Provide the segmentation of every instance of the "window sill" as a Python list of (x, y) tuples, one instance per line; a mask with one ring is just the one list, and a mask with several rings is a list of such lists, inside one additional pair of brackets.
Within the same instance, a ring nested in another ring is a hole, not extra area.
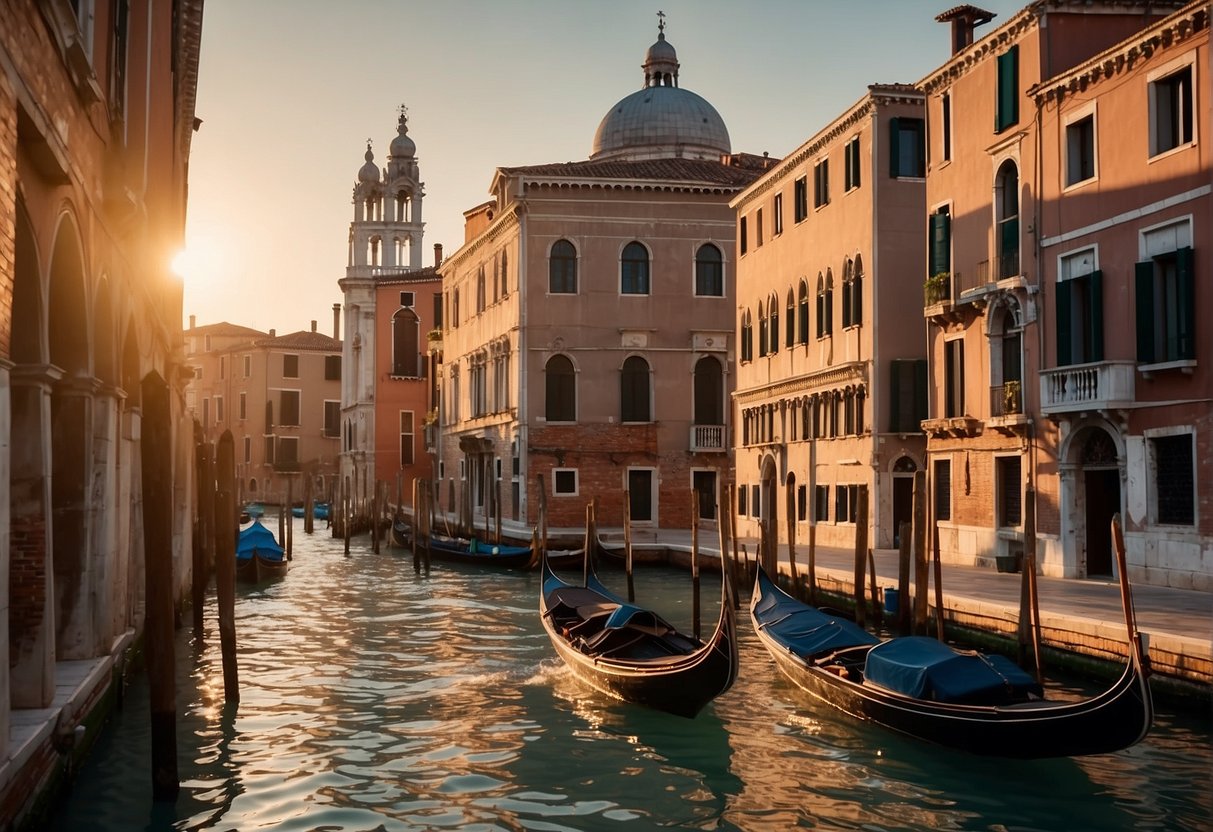
[(1195, 148), (1198, 144), (1194, 141), (1189, 141), (1171, 148), (1157, 152), (1156, 154), (1152, 155), (1147, 158), (1147, 164), (1151, 164), (1165, 159), (1189, 149)]
[(1095, 175), (1091, 177), (1065, 185), (1062, 190), (1062, 194), (1067, 194), (1078, 191), (1087, 186), (1098, 182), (1098, 176)]
[(1138, 365), (1137, 370), (1144, 378), (1149, 379), (1156, 373), (1177, 370), (1186, 375), (1192, 375), (1197, 365), (1196, 359), (1184, 359), (1182, 360)]

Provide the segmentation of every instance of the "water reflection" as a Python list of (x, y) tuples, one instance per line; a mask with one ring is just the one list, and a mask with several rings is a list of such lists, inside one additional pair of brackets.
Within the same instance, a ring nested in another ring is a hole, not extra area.
[[(560, 830), (637, 829), (781, 830), (795, 828), (1060, 830), (1207, 829), (1213, 800), (1208, 785), (1213, 764), (1208, 725), (1164, 717), (1146, 743), (1114, 756), (1030, 763), (989, 760), (930, 747), (813, 706), (782, 680), (741, 615), (741, 672), (735, 687), (690, 721), (618, 702), (580, 684), (557, 660), (537, 619), (538, 577), (528, 573), (488, 573), (436, 564), (428, 577), (414, 574), (408, 556), (355, 547), (347, 560), (338, 541), (296, 532), (294, 568), (281, 582), (239, 592), (236, 605), (241, 688), (239, 706), (225, 706), (213, 598), (207, 612), (205, 643), (195, 649), (184, 632), (179, 646), (179, 746), (183, 787), (176, 805), (151, 805), (146, 687), (139, 678), (52, 826), (56, 830), (205, 829), (331, 830), (498, 829)], [(685, 572), (643, 569), (637, 576), (637, 596), (682, 628), (690, 625), (691, 599)], [(715, 620), (716, 588), (709, 576), (704, 582), (704, 620)], [(608, 584), (622, 584), (623, 575), (605, 574)]]

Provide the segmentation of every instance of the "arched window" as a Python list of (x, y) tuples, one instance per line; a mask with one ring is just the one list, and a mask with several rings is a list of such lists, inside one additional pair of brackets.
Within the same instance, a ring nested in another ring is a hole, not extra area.
[(256, 478), (250, 478), (248, 485), (248, 493), (253, 494), (257, 492), (258, 483)]
[(452, 329), (458, 329), (460, 321), (460, 292), (458, 288), (454, 288), (452, 297), (451, 324)]
[(997, 279), (1001, 279), (1018, 276), (1020, 272), (1019, 263), (1019, 183), (1017, 169), (1013, 161), (1007, 160), (999, 169), (996, 180), (995, 193), (997, 229), (996, 233), (997, 256), (998, 260)]
[(795, 342), (795, 299), (793, 291), (790, 287), (787, 294), (786, 307), (786, 330), (785, 343), (788, 348), (791, 348)]
[(479, 313), (485, 309), (486, 303), (485, 270), (482, 264), (478, 270), (477, 274), (476, 293), (476, 312)]
[(992, 379), (996, 388), (1001, 383), (1001, 394), (996, 396), (993, 402), (994, 415), (1000, 416), (1023, 413), (1022, 366), (1022, 330), (1016, 317), (1014, 308), (1009, 304), (1002, 308), (995, 320), (995, 330), (991, 345), (992, 366), (1001, 369), (1001, 379)]
[(769, 353), (774, 354), (778, 352), (779, 348), (779, 304), (777, 296), (772, 294), (769, 299), (768, 303), (769, 311)]
[(500, 259), (495, 257), (493, 264), (492, 300), (494, 304), (499, 300), (500, 282)]
[(549, 359), (545, 368), (545, 385), (546, 399), (545, 414), (547, 422), (572, 422), (576, 420), (576, 384), (574, 366), (568, 357), (557, 354)]
[(549, 263), (549, 292), (553, 294), (574, 294), (578, 293), (577, 253), (572, 243), (567, 240), (562, 239), (553, 244), (550, 254)]
[(508, 296), (508, 256), (507, 251), (503, 249), (501, 252), (501, 280), (500, 291), (502, 299)]
[(822, 338), (827, 334), (826, 323), (826, 309), (827, 305), (826, 296), (826, 288), (825, 279), (823, 275), (819, 272), (817, 284), (816, 311), (816, 338)]
[(411, 308), (402, 308), (394, 314), (392, 321), (392, 375), (411, 378), (420, 377), (420, 361), (419, 322), (416, 314)]
[(747, 309), (742, 312), (740, 331), (741, 331), (740, 342), (741, 360), (744, 362), (753, 360), (753, 329), (751, 312)]
[(694, 371), (694, 404), (693, 423), (697, 425), (724, 425), (723, 387), (723, 372), (720, 362), (713, 357), (705, 356), (696, 363)]
[(620, 384), (621, 422), (652, 422), (650, 371), (648, 363), (640, 356), (630, 356), (623, 364)]
[(759, 357), (767, 355), (768, 337), (768, 324), (765, 304), (761, 300), (758, 306), (759, 328), (758, 335)]
[(633, 241), (624, 247), (621, 260), (621, 294), (646, 295), (650, 294), (649, 259), (647, 250), (641, 243)]
[(797, 325), (798, 343), (806, 344), (809, 336), (809, 304), (808, 295), (809, 293), (807, 281), (802, 278), (799, 283), (798, 298), (798, 314)]
[(696, 279), (695, 290), (697, 296), (723, 296), (723, 259), (719, 248), (712, 244), (703, 244), (696, 253), (695, 270)]

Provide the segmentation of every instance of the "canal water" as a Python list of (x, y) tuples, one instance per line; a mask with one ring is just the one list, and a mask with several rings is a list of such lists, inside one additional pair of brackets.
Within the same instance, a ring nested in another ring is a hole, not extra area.
[[(261, 830), (345, 832), (412, 830), (781, 830), (792, 829), (905, 830), (1208, 830), (1213, 819), (1213, 753), (1208, 720), (1162, 711), (1148, 740), (1116, 755), (1028, 762), (982, 758), (938, 749), (816, 707), (778, 674), (753, 634), (744, 610), (739, 617), (741, 669), (736, 685), (691, 721), (607, 699), (577, 682), (558, 661), (537, 618), (539, 578), (535, 572), (493, 572), (436, 563), (428, 576), (416, 576), (407, 553), (388, 549), (375, 556), (366, 539), (353, 542), (350, 556), (324, 531), (307, 537), (295, 520), (294, 560), (288, 577), (259, 588), (238, 588), (236, 607), (241, 702), (225, 707), (214, 595), (208, 597), (206, 637), (198, 644), (188, 626), (177, 638), (180, 795), (175, 804), (152, 803), (147, 685), (142, 675), (131, 679), (123, 702), (51, 819), (50, 830)], [(636, 575), (637, 600), (656, 607), (676, 625), (690, 626), (692, 607), (688, 572), (648, 567)], [(702, 581), (705, 630), (718, 608), (718, 577), (708, 572)], [(1052, 688), (1053, 695), (1080, 695), (1086, 687), (1073, 682)], [(625, 592), (622, 572), (605, 572), (605, 582)]]

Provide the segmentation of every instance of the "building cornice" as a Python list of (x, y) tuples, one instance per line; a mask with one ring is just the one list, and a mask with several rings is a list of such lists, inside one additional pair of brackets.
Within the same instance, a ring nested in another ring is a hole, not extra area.
[(443, 260), (436, 270), (439, 277), (450, 274), (452, 270), (457, 271), (461, 264), (481, 249), (498, 241), (502, 236), (515, 230), (519, 225), (522, 208), (521, 203), (511, 203), (493, 222), (485, 231)]
[(867, 383), (867, 362), (855, 362), (823, 369), (816, 372), (774, 382), (764, 385), (736, 391), (732, 396), (739, 406), (743, 406), (774, 398), (786, 397), (801, 393), (811, 393), (832, 389), (851, 383)]
[(917, 86), (927, 96), (951, 85), (987, 60), (1000, 54), (1029, 31), (1039, 26), (1037, 3), (1023, 9), (1002, 26), (955, 55), (919, 82)]
[(1061, 101), (1068, 95), (1084, 92), (1090, 86), (1131, 70), (1142, 61), (1148, 60), (1157, 52), (1184, 42), (1209, 28), (1209, 3), (1195, 2), (1126, 40), (1095, 56), (1064, 74), (1056, 76), (1030, 88), (1027, 92), (1040, 105), (1046, 102)]

